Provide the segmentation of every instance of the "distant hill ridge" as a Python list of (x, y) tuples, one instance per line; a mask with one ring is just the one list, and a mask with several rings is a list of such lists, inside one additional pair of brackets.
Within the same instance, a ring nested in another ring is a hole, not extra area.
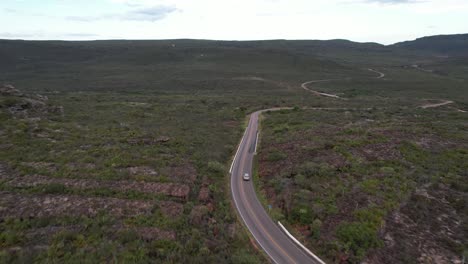
[(387, 46), (372, 42), (362, 43), (342, 39), (322, 40), (285, 40), (225, 41), (190, 39), (156, 40), (110, 40), (88, 41), (35, 41), (13, 40), (0, 40), (0, 69), (15, 67), (19, 64), (29, 64), (47, 61), (51, 63), (74, 62), (81, 62), (104, 58), (114, 61), (135, 61), (147, 63), (155, 61), (168, 61), (192, 59), (209, 51), (211, 55), (216, 54), (220, 60), (230, 56), (235, 59), (239, 53), (252, 57), (261, 56), (265, 61), (273, 53), (286, 57), (306, 57), (311, 56), (333, 58), (351, 57), (364, 59), (372, 54), (378, 56), (383, 55), (398, 54), (430, 56), (446, 56), (462, 58), (468, 57), (468, 34), (460, 34), (456, 35), (442, 35), (419, 38), (415, 40), (402, 42)]
[(455, 35), (440, 35), (424, 37), (411, 41), (400, 42), (390, 46), (388, 46), (392, 48), (417, 50), (429, 52), (434, 52), (449, 55), (468, 55), (468, 34), (457, 34)]

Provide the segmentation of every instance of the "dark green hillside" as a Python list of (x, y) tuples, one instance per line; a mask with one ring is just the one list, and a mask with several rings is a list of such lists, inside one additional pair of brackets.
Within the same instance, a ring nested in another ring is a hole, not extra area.
[(468, 55), (468, 34), (459, 34), (457, 35), (442, 35), (419, 38), (413, 41), (408, 41), (394, 44), (393, 47), (402, 49), (406, 49), (437, 53), (440, 55)]
[[(212, 81), (249, 76), (254, 76), (276, 80), (298, 80), (320, 75), (369, 75), (366, 72), (338, 62), (304, 54), (302, 50), (278, 45), (264, 46), (255, 42), (240, 43), (194, 40), (176, 40), (172, 41), (103, 41), (89, 42), (42, 42), (0, 41), (2, 70), (0, 80), (4, 82), (14, 82), (25, 89), (40, 90), (66, 90), (70, 91), (83, 90), (112, 90), (139, 91), (148, 89), (160, 91), (187, 89), (188, 86), (181, 87), (180, 82), (195, 81)], [(207, 89), (199, 84), (195, 84), (196, 89)]]

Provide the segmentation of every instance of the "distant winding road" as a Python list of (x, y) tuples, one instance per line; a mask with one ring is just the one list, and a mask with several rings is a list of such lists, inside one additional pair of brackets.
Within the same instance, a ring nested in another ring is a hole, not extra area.
[(376, 70), (368, 68), (370, 69), (367, 70), (378, 74), (380, 75), (374, 78), (380, 79), (385, 77), (386, 76), (385, 73), (380, 72)]
[(290, 237), (271, 219), (258, 199), (255, 190), (252, 180), (248, 181), (244, 181), (242, 177), (245, 172), (252, 176), (252, 166), (257, 144), (258, 124), (259, 115), (263, 112), (268, 111), (272, 111), (292, 108), (272, 108), (274, 109), (263, 110), (252, 113), (247, 127), (239, 146), (231, 167), (231, 191), (235, 206), (241, 218), (257, 242), (274, 263), (302, 264), (303, 263), (324, 263), (312, 254), (308, 252), (292, 241)]
[(431, 103), (420, 106), (420, 108), (426, 109), (429, 108), (434, 108), (447, 105), (449, 104), (453, 104), (455, 102), (448, 100), (443, 100), (439, 103)]
[(332, 94), (325, 93), (316, 91), (309, 88), (308, 87), (309, 84), (316, 83), (327, 82), (332, 81), (343, 80), (345, 79), (327, 79), (325, 80), (316, 80), (304, 82), (301, 86), (303, 89), (311, 92), (315, 94), (316, 95), (328, 97), (335, 98), (340, 98), (339, 96)]
[[(309, 84), (326, 82), (344, 80), (348, 80), (351, 78), (344, 78), (340, 79), (332, 79), (316, 80), (308, 81), (301, 84), (301, 87), (305, 90), (309, 91), (315, 94), (315, 95), (328, 97), (340, 99), (346, 99), (341, 97), (337, 95), (326, 93), (320, 92), (313, 90), (308, 87)], [(370, 68), (366, 70), (379, 74), (380, 75), (374, 78), (378, 79), (381, 79), (385, 77), (386, 75), (383, 73), (373, 69), (371, 69)]]

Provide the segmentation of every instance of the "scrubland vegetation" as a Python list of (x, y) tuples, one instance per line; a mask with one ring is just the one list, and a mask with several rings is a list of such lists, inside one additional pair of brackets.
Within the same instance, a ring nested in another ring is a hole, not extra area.
[[(228, 42), (179, 40), (171, 41), (37, 42), (0, 41), (0, 262), (17, 263), (86, 262), (179, 263), (264, 263), (267, 259), (256, 250), (231, 205), (227, 174), (230, 161), (242, 134), (246, 116), (252, 111), (277, 106), (296, 106), (295, 110), (264, 114), (258, 160), (259, 192), (274, 205), (271, 215), (285, 222), (305, 244), (329, 261), (385, 263), (424, 261), (439, 257), (443, 261), (459, 260), (467, 246), (467, 186), (466, 115), (467, 105), (466, 64), (458, 59), (446, 59), (378, 45), (335, 41), (326, 42), (306, 41)], [(338, 94), (345, 99), (322, 98), (302, 89), (301, 84), (307, 80), (343, 79), (312, 86), (315, 90)], [(420, 109), (421, 105), (435, 103), (448, 99), (455, 102), (436, 108)], [(378, 80), (369, 67), (386, 73), (386, 77)], [(435, 72), (427, 72), (411, 66), (416, 63)], [(318, 107), (336, 110), (310, 110)]]

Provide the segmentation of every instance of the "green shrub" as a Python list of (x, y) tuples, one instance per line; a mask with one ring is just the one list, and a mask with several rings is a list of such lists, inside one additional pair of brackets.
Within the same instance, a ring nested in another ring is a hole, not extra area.
[(49, 184), (37, 186), (35, 191), (39, 191), (43, 193), (50, 194), (63, 194), (67, 193), (67, 187), (64, 185), (62, 184), (53, 183)]
[(300, 174), (298, 174), (294, 176), (294, 180), (295, 184), (302, 187), (306, 186), (310, 183), (308, 179), (302, 174), (298, 173)]
[(380, 171), (385, 174), (390, 175), (395, 173), (395, 169), (392, 167), (382, 167), (381, 166)]
[(287, 125), (283, 125), (285, 124), (281, 125), (277, 127), (273, 128), (273, 133), (275, 134), (279, 134), (284, 133), (288, 131), (289, 131), (289, 126)]
[(310, 226), (310, 228), (312, 232), (312, 236), (317, 239), (320, 237), (320, 232), (322, 225), (322, 221), (319, 219), (315, 219)]
[(225, 169), (224, 165), (217, 161), (209, 161), (208, 164), (208, 170), (212, 172), (217, 173), (224, 174), (225, 170)]
[(263, 262), (259, 260), (257, 256), (252, 254), (247, 251), (242, 249), (237, 251), (232, 255), (232, 260), (231, 258), (232, 263), (246, 264), (261, 263)]
[(363, 209), (355, 210), (354, 215), (359, 222), (367, 223), (371, 225), (375, 229), (379, 228), (382, 224), (385, 213), (383, 210), (376, 208), (365, 208)]
[(290, 217), (293, 222), (302, 224), (307, 225), (312, 223), (314, 218), (313, 213), (311, 209), (305, 206), (297, 206), (299, 207), (294, 207), (291, 212)]
[(268, 154), (267, 159), (268, 161), (272, 161), (273, 162), (283, 160), (287, 158), (287, 155), (279, 151), (273, 151)]
[(382, 245), (382, 241), (377, 237), (377, 231), (373, 228), (371, 224), (365, 223), (355, 222), (350, 223), (343, 223), (339, 225), (337, 229), (336, 234), (341, 243), (343, 243), (346, 248), (352, 251), (353, 255), (360, 259), (365, 256), (367, 251), (372, 248), (376, 248)]
[(379, 190), (380, 183), (378, 179), (366, 179), (368, 180), (364, 180), (361, 184), (362, 189), (365, 193), (376, 195)]
[(336, 174), (336, 170), (325, 163), (320, 163), (320, 164), (313, 162), (305, 162), (300, 168), (300, 172), (309, 178), (316, 176), (323, 177), (330, 177)]
[(0, 247), (2, 248), (17, 245), (17, 244), (21, 243), (22, 239), (20, 235), (17, 232), (13, 231), (2, 231), (0, 234)]
[(22, 101), (20, 99), (11, 97), (8, 97), (0, 101), (0, 108), (6, 107), (5, 108), (13, 106), (18, 104)]

